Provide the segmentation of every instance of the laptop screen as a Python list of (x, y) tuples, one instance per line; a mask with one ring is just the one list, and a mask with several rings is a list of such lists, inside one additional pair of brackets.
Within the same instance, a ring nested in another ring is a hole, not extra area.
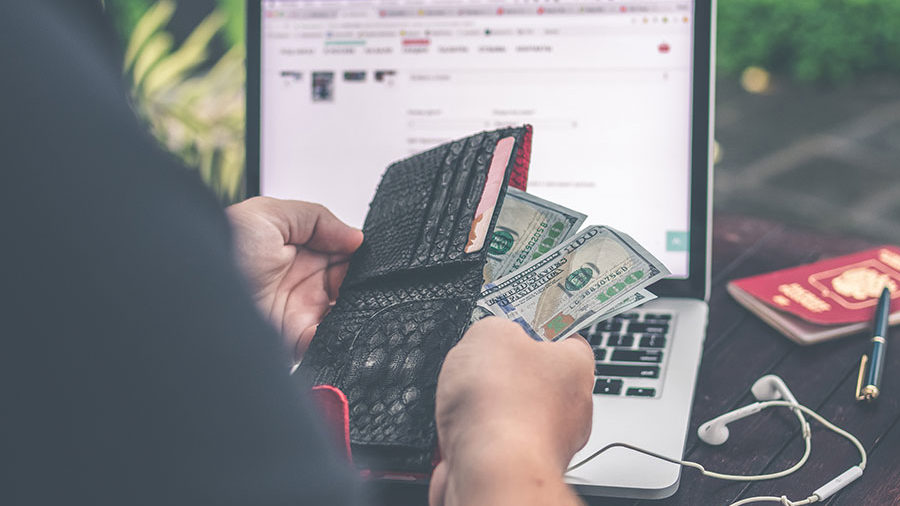
[(664, 262), (677, 278), (687, 278), (689, 270), (693, 2), (689, 1), (547, 0), (329, 0), (306, 1), (262, 0), (260, 44), (260, 194), (318, 202), (352, 225), (361, 226), (380, 177), (390, 162), (478, 131), (528, 123), (535, 126), (528, 192), (587, 214), (587, 224), (606, 224), (628, 233)]

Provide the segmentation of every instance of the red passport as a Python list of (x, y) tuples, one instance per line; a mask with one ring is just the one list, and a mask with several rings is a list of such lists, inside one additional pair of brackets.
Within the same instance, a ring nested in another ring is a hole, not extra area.
[(892, 291), (891, 324), (900, 323), (900, 246), (882, 246), (870, 250), (787, 269), (732, 281), (726, 287), (736, 300), (790, 338), (802, 344), (809, 344), (858, 332), (868, 328), (873, 318), (878, 297), (885, 285)]

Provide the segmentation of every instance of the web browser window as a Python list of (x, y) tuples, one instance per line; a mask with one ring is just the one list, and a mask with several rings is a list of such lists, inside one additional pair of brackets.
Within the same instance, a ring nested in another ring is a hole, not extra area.
[(588, 224), (605, 224), (627, 232), (663, 261), (677, 277), (687, 277), (689, 234), (692, 4), (688, 1), (491, 1), (421, 2), (389, 0), (262, 1), (260, 188), (263, 195), (320, 202), (351, 225), (361, 226), (380, 177), (390, 162), (478, 131), (528, 123), (535, 127), (528, 192), (588, 214)]

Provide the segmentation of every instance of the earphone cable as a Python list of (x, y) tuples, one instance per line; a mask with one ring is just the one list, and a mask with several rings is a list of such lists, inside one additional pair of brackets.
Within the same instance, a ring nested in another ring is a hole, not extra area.
[(748, 498), (731, 504), (730, 506), (741, 506), (757, 502), (772, 502), (780, 504), (783, 506), (802, 506), (814, 503), (818, 501), (818, 496), (813, 495), (803, 500), (797, 501), (792, 501), (786, 498), (786, 496), (777, 497), (773, 496), (761, 496)]
[(759, 481), (773, 479), (785, 476), (794, 472), (805, 464), (811, 452), (811, 437), (805, 437), (805, 451), (803, 457), (792, 467), (776, 473), (754, 476), (753, 475), (747, 476), (724, 474), (706, 470), (702, 465), (696, 462), (676, 459), (669, 457), (626, 443), (617, 442), (609, 444), (572, 466), (568, 468), (566, 472), (570, 472), (585, 464), (597, 456), (615, 447), (623, 447), (662, 460), (678, 465), (695, 469), (707, 476), (718, 479), (734, 481)]
[(778, 472), (762, 475), (753, 475), (745, 476), (720, 473), (706, 470), (701, 464), (691, 461), (676, 459), (669, 457), (625, 443), (613, 443), (604, 447), (565, 470), (569, 472), (580, 467), (601, 454), (614, 447), (622, 447), (678, 465), (695, 469), (707, 476), (718, 479), (733, 481), (760, 481), (773, 479), (786, 476), (801, 468), (807, 461), (811, 452), (811, 435), (806, 422), (798, 410), (802, 406), (786, 401), (769, 401), (761, 404), (763, 408), (779, 405), (792, 407), (800, 422), (805, 445), (804, 454), (798, 462), (789, 468)]
[[(798, 410), (808, 415), (830, 430), (846, 438), (856, 447), (860, 454), (861, 460), (857, 466), (860, 474), (867, 464), (867, 454), (863, 445), (855, 436), (835, 425), (808, 407), (794, 402), (784, 401), (767, 401), (760, 403), (760, 408), (779, 407), (789, 407), (796, 413), (801, 425), (801, 430), (805, 445), (805, 451), (799, 462), (790, 468), (779, 472), (762, 475), (751, 475), (745, 476), (724, 474), (708, 471), (699, 463), (672, 458), (627, 443), (617, 442), (609, 444), (598, 450), (567, 469), (566, 474), (582, 466), (612, 448), (621, 447), (681, 466), (693, 468), (710, 477), (730, 481), (757, 481), (773, 479), (789, 475), (799, 469), (807, 460), (811, 452), (811, 435), (809, 426)], [(821, 500), (819, 496), (814, 494), (800, 501), (792, 501), (783, 496), (779, 497), (771, 496), (760, 496), (747, 498), (731, 504), (730, 506), (740, 506), (756, 502), (772, 502), (779, 503), (785, 506), (801, 506), (811, 504)]]

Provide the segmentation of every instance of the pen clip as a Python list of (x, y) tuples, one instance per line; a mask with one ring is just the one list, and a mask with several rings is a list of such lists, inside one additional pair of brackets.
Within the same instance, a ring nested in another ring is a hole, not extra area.
[(868, 360), (868, 355), (864, 354), (860, 360), (860, 365), (857, 384), (856, 386), (855, 397), (857, 401), (868, 400), (868, 396), (863, 394), (862, 393), (862, 389), (863, 377), (865, 373)]

